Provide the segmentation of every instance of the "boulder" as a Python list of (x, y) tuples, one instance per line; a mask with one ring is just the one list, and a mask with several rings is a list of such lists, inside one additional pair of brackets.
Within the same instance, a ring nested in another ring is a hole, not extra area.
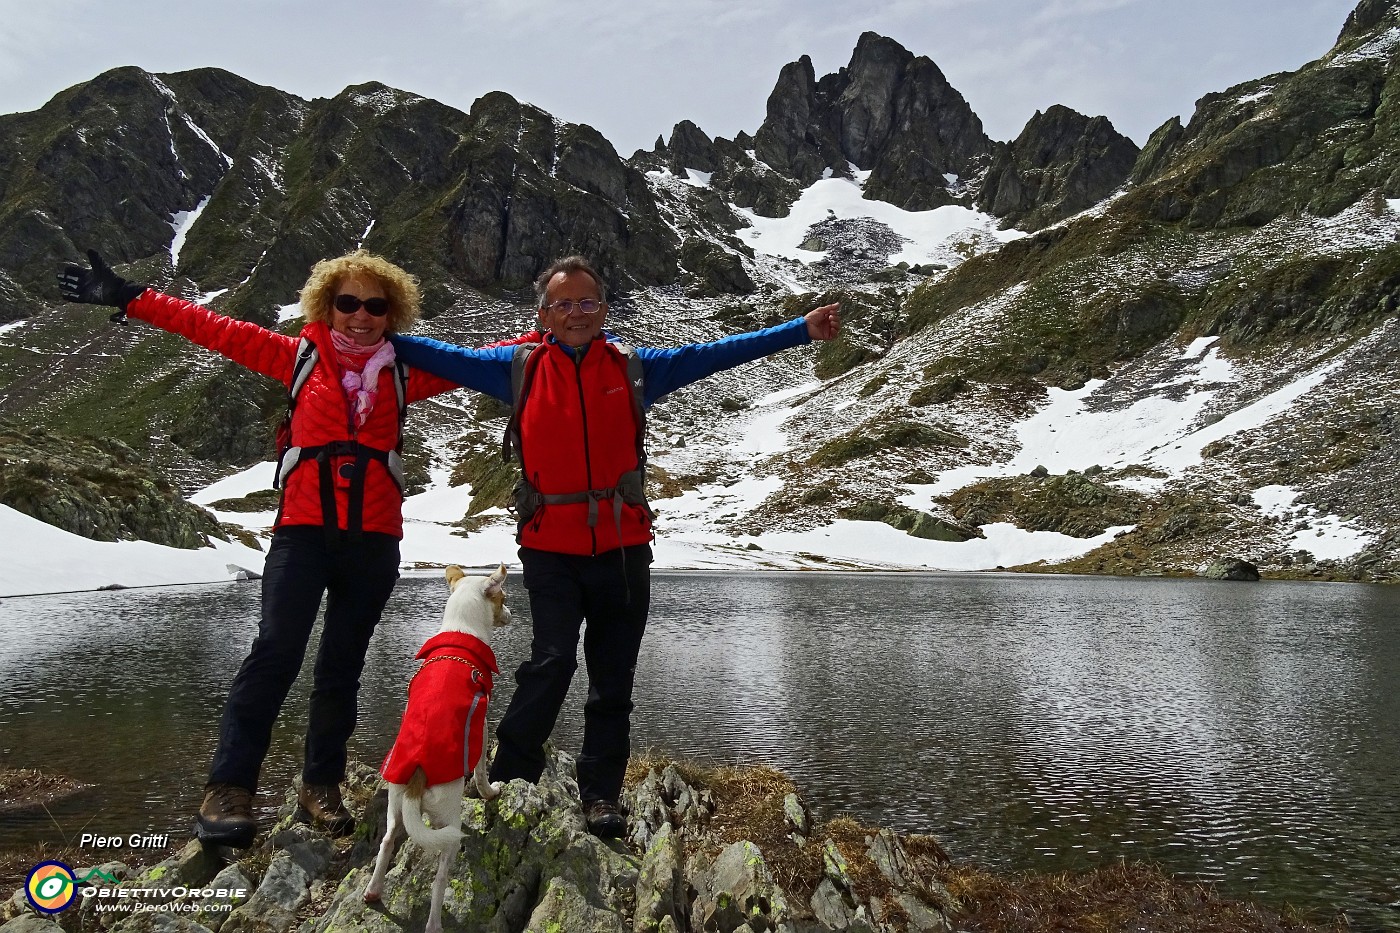
[(746, 924), (753, 930), (773, 929), (792, 918), (786, 895), (776, 883), (758, 846), (746, 839), (728, 845), (710, 865), (695, 876), (696, 896), (692, 906), (692, 928), (704, 931), (733, 931)]
[(1260, 580), (1261, 576), (1257, 566), (1241, 559), (1220, 557), (1215, 559), (1200, 575), (1208, 579), (1250, 582), (1256, 582)]

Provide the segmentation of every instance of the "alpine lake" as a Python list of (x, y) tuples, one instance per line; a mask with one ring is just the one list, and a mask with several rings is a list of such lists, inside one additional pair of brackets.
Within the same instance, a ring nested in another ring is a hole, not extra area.
[[(651, 618), (637, 673), (634, 748), (711, 764), (769, 764), (791, 775), (820, 819), (845, 813), (866, 824), (936, 834), (953, 856), (1002, 869), (1074, 870), (1124, 860), (1153, 860), (1181, 878), (1214, 882), (1223, 894), (1330, 914), (1344, 909), (1355, 929), (1400, 930), (1400, 588), (1367, 585), (952, 573), (655, 572)], [(92, 790), (36, 811), (0, 813), (0, 845), (9, 848), (76, 841), (78, 835), (187, 834), (209, 763), (224, 695), (257, 629), (259, 586), (243, 583), (10, 598), (0, 601), (0, 768), (37, 768), (93, 785)], [(447, 589), (438, 574), (402, 578), (371, 645), (351, 754), (376, 767), (393, 741), (418, 646), (437, 630)], [(317, 632), (278, 726), (264, 771), (261, 805), (274, 809), (297, 772)], [(501, 673), (489, 717), (493, 728), (513, 693), (513, 670), (530, 650), (529, 602), (516, 574), (507, 584), (514, 623), (496, 634)], [(561, 748), (577, 752), (586, 682), (581, 667), (554, 736)]]

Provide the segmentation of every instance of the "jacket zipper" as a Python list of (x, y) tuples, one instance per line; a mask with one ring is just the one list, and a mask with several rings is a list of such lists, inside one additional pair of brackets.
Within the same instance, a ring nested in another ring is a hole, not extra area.
[[(590, 447), (588, 437), (587, 417), (581, 371), (583, 356), (578, 356), (574, 358), (575, 366), (576, 384), (578, 389), (583, 435), (583, 450), (587, 490), (592, 490), (591, 465), (589, 453)], [(596, 527), (590, 527), (591, 547), (591, 556), (597, 556), (597, 536)]]

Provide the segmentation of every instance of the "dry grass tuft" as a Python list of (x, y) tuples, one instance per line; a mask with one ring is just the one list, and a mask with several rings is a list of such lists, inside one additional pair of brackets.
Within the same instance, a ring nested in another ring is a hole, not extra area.
[(1280, 913), (1243, 902), (1224, 900), (1211, 885), (1178, 881), (1153, 864), (1125, 862), (1075, 874), (1022, 872), (1004, 875), (969, 866), (948, 866), (939, 873), (939, 879), (964, 906), (957, 925), (969, 933), (1116, 933), (1127, 930), (1137, 933), (1318, 933), (1348, 929), (1341, 918), (1322, 925), (1290, 909)]
[[(927, 902), (947, 910), (959, 930), (968, 933), (1320, 933), (1347, 930), (1343, 919), (1321, 924), (1292, 910), (1278, 912), (1221, 898), (1211, 886), (1175, 880), (1156, 865), (1126, 863), (1079, 873), (994, 873), (981, 868), (951, 864), (947, 853), (932, 835), (900, 835), (916, 891)], [(787, 776), (769, 767), (709, 767), (677, 761), (650, 752), (632, 760), (625, 780), (629, 788), (644, 779), (649, 771), (673, 764), (690, 785), (712, 791), (717, 808), (703, 839), (686, 841), (691, 850), (713, 855), (735, 841), (746, 839), (757, 844), (776, 880), (796, 908), (804, 910), (823, 875), (822, 847), (829, 838), (841, 852), (860, 901), (882, 898), (892, 921), (908, 921), (889, 897), (893, 888), (866, 854), (877, 831), (843, 815), (815, 825), (805, 846), (792, 839), (783, 811), (783, 798), (797, 789)]]
[(83, 784), (63, 776), (44, 773), (35, 769), (0, 769), (0, 813), (24, 809), (37, 808), (49, 802), (89, 789), (91, 785)]

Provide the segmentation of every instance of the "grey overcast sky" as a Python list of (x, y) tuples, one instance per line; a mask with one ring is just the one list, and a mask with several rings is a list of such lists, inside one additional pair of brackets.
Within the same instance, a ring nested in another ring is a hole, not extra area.
[(933, 60), (975, 109), (993, 139), (1013, 139), (1035, 111), (1059, 103), (1090, 115), (1104, 115), (1138, 144), (1174, 114), (1189, 117), (1197, 97), (1256, 77), (1297, 68), (1329, 50), (1356, 0), (688, 0), (594, 0), (588, 4), (548, 0), (184, 0), (0, 0), (0, 114), (35, 110), (56, 93), (113, 67), (132, 64), (157, 73), (215, 66), (306, 98), (332, 96), (348, 85), (375, 80), (466, 110), (481, 94), (499, 89), (545, 109), (566, 122), (593, 124), (626, 156), (688, 118), (714, 137), (757, 130), (780, 66), (808, 53), (819, 77), (846, 65), (860, 32), (872, 29)]

